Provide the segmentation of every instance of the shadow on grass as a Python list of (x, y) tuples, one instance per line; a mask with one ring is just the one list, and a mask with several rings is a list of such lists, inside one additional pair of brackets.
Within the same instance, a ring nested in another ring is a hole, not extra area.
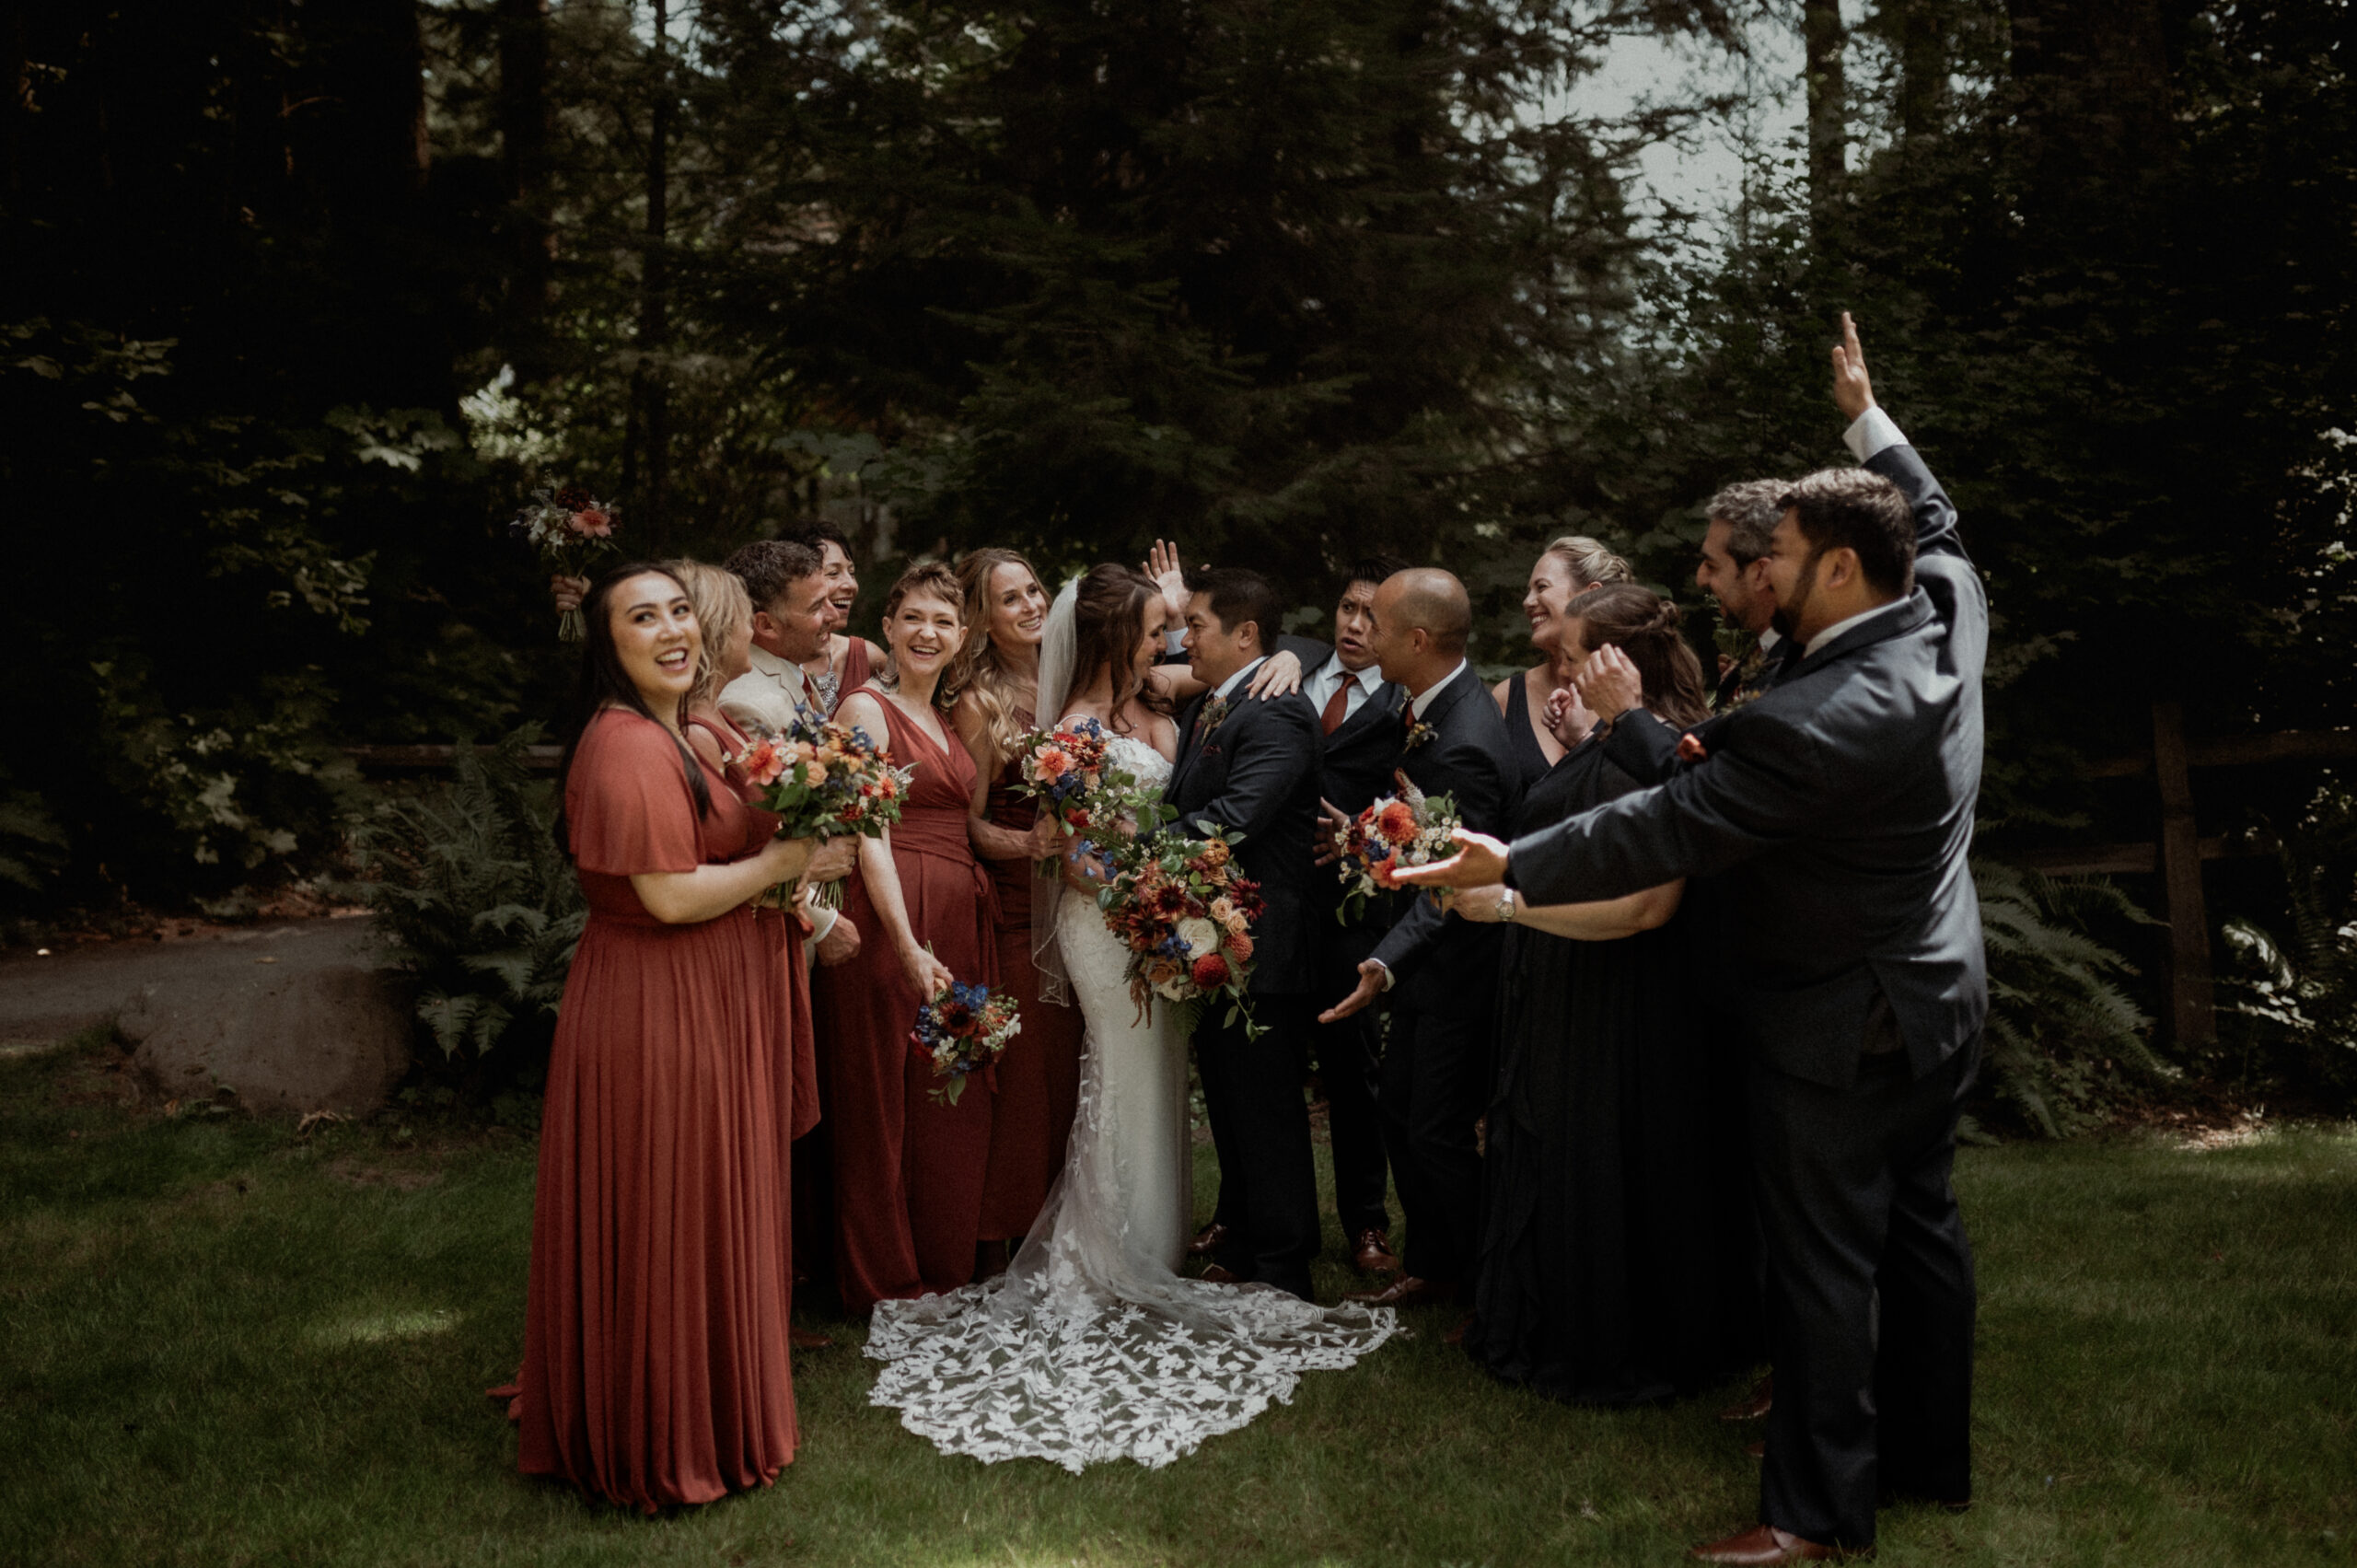
[[(1568, 1411), (1489, 1383), (1439, 1342), (1451, 1312), (1411, 1314), (1416, 1332), (1347, 1373), (1309, 1376), (1293, 1403), (1163, 1471), (1105, 1466), (1075, 1478), (1037, 1463), (991, 1467), (942, 1457), (865, 1401), (872, 1375), (845, 1323), (838, 1348), (797, 1360), (803, 1453), (775, 1488), (646, 1522), (515, 1475), (513, 1433), (481, 1391), (511, 1373), (519, 1346), (534, 1152), (517, 1135), (446, 1127), (411, 1147), (369, 1126), (293, 1130), (227, 1115), (167, 1119), (107, 1092), (116, 1048), (95, 1038), (40, 1058), (0, 1063), (0, 1559), (30, 1563), (252, 1563), (1395, 1564), (1678, 1562), (1685, 1545), (1752, 1517), (1755, 1471), (1710, 1397), (1658, 1411)], [(1979, 1507), (1964, 1517), (1905, 1508), (1884, 1516), (1884, 1562), (2348, 1562), (2357, 1527), (2357, 1136), (2309, 1128), (2202, 1154), (2149, 1142), (1969, 1150), (1958, 1175), (1982, 1270)], [(1329, 1300), (1352, 1277), (1329, 1262), (1318, 1283)]]

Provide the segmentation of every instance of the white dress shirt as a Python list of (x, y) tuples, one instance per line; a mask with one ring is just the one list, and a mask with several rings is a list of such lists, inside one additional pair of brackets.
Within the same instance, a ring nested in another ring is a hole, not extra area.
[(1411, 701), (1411, 710), (1415, 720), (1421, 722), (1438, 693), (1469, 668), (1468, 661), (1461, 658), (1457, 667), (1443, 679), (1435, 683)]
[(1329, 657), (1305, 683), (1304, 694), (1321, 714), (1338, 687), (1347, 682), (1349, 693), (1345, 700), (1344, 722), (1354, 715), (1383, 684), (1379, 662), (1356, 671), (1345, 669), (1338, 654)]
[(1267, 660), (1265, 656), (1252, 661), (1230, 675), (1214, 689), (1213, 697), (1220, 699), (1227, 699)]

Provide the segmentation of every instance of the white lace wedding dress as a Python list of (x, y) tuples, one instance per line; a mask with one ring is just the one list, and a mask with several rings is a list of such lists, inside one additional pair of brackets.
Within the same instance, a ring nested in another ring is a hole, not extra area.
[[(1216, 1285), (1178, 1275), (1192, 1210), (1185, 1041), (1161, 1003), (1140, 1023), (1124, 980), (1125, 954), (1089, 895), (1067, 889), (1055, 931), (1086, 1029), (1080, 1097), (1064, 1167), (1025, 1243), (1004, 1275), (944, 1295), (877, 1304), (865, 1353), (885, 1362), (870, 1402), (900, 1409), (904, 1426), (945, 1450), (984, 1460), (1042, 1458), (1076, 1473), (1088, 1464), (1126, 1458), (1155, 1469), (1256, 1418), (1272, 1400), (1288, 1401), (1303, 1370), (1345, 1368), (1397, 1330), (1388, 1309), (1318, 1307), (1269, 1285)], [(1116, 737), (1117, 763), (1151, 785), (1167, 781), (1171, 764), (1142, 741)]]

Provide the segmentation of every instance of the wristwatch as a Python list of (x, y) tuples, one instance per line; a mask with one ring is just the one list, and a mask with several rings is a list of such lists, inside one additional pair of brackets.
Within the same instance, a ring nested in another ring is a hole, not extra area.
[(1515, 921), (1517, 906), (1515, 889), (1506, 888), (1502, 892), (1496, 907), (1497, 919), (1502, 923), (1511, 923)]

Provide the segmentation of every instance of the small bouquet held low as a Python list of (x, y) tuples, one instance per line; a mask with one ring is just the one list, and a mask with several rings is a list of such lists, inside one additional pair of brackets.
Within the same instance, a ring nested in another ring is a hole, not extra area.
[[(762, 792), (761, 807), (781, 818), (778, 837), (825, 840), (853, 834), (875, 839), (899, 819), (913, 768), (894, 766), (889, 751), (877, 746), (863, 728), (829, 722), (797, 722), (784, 736), (762, 737), (731, 759)], [(842, 883), (823, 884), (814, 897), (826, 907), (840, 906)]]
[(1127, 971), (1132, 997), (1142, 1018), (1157, 998), (1190, 1012), (1217, 994), (1228, 998), (1227, 1024), (1243, 1016), (1248, 1033), (1259, 1033), (1249, 1017), (1248, 985), (1254, 951), (1251, 925), (1265, 910), (1258, 884), (1240, 875), (1229, 842), (1215, 830), (1206, 839), (1196, 840), (1171, 829), (1143, 836), (1120, 855), (1119, 869), (1098, 896), (1108, 926), (1131, 950)]
[(1022, 1027), (1015, 997), (1004, 992), (993, 993), (986, 986), (952, 982), (932, 996), (919, 1011), (909, 1039), (913, 1051), (930, 1063), (935, 1075), (946, 1081), (927, 1091), (934, 1102), (952, 1106), (958, 1104), (968, 1078), (978, 1073), (987, 1073)]
[[(532, 544), (557, 576), (587, 576), (587, 563), (598, 553), (613, 549), (611, 539), (619, 508), (615, 504), (597, 500), (590, 493), (578, 487), (540, 489), (509, 526), (512, 533)], [(582, 642), (586, 631), (578, 606), (562, 612), (559, 635), (563, 641)]]
[(1449, 795), (1425, 796), (1401, 772), (1394, 771), (1398, 794), (1377, 798), (1338, 833), (1339, 874), (1345, 889), (1340, 917), (1346, 923), (1356, 917), (1374, 895), (1398, 889), (1397, 871), (1433, 863), (1455, 854), (1454, 835), (1462, 825)]

